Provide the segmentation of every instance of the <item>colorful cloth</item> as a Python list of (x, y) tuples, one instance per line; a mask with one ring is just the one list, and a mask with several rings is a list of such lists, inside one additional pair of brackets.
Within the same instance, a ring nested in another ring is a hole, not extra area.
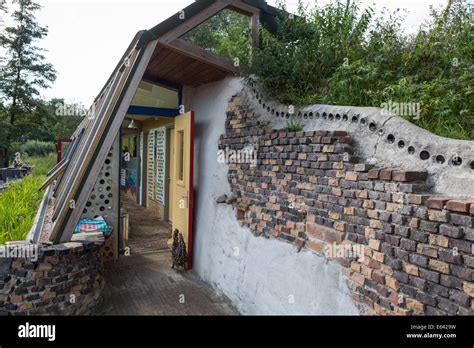
[(106, 235), (110, 235), (112, 231), (112, 227), (107, 225), (107, 224), (103, 218), (103, 217), (100, 216), (94, 219), (81, 219), (77, 225), (74, 231), (74, 233), (88, 232), (103, 232), (105, 236)]

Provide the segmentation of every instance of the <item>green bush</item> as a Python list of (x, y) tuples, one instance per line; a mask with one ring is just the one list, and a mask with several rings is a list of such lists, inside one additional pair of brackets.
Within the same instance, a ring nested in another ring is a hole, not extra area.
[(403, 33), (403, 12), (376, 14), (373, 8), (361, 10), (359, 1), (350, 0), (344, 1), (339, 0), (322, 7), (316, 5), (311, 9), (300, 4), (296, 17), (289, 15), (284, 10), (278, 21), (277, 31), (272, 33), (262, 28), (260, 46), (256, 49), (247, 77), (258, 84), (264, 93), (284, 103), (296, 105), (303, 105), (319, 103), (325, 104), (379, 107), (392, 101), (398, 103), (415, 103), (421, 107), (419, 117), (401, 115), (410, 121), (436, 134), (459, 139), (474, 139), (474, 100), (473, 95), (474, 67), (472, 59), (474, 55), (474, 20), (472, 15), (473, 5), (464, 0), (450, 2), (450, 6), (442, 10), (432, 10), (430, 20), (421, 26), (417, 33), (410, 35)]
[(56, 151), (56, 147), (54, 143), (50, 142), (46, 142), (34, 140), (30, 140), (25, 143), (21, 145), (20, 145), (19, 149), (20, 153), (25, 153), (29, 156), (45, 156), (51, 153)]

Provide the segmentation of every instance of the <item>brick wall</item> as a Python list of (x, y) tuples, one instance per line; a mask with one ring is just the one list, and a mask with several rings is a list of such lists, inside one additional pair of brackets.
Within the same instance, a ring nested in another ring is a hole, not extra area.
[[(2, 257), (0, 259), (0, 314), (13, 315), (82, 315), (93, 314), (94, 308), (98, 305), (103, 285), (100, 243), (90, 242), (73, 242), (51, 246), (35, 245), (25, 242), (11, 242), (5, 246), (1, 246)], [(29, 251), (34, 248), (35, 252), (25, 257), (21, 254), (27, 247)]]
[[(298, 252), (304, 248), (340, 263), (354, 298), (362, 313), (409, 315), (474, 314), (474, 198), (439, 197), (431, 194), (426, 172), (403, 170), (403, 163), (397, 168), (373, 168), (355, 155), (351, 140), (358, 135), (339, 131), (328, 132), (323, 130), (294, 132), (270, 129), (259, 121), (259, 115), (249, 107), (244, 95), (235, 95), (229, 103), (227, 112), (226, 131), (220, 138), (219, 149), (228, 153), (228, 179), (236, 199), (226, 200), (235, 206), (236, 217), (256, 235), (294, 243)], [(258, 155), (256, 163), (240, 160), (235, 155), (252, 145)]]

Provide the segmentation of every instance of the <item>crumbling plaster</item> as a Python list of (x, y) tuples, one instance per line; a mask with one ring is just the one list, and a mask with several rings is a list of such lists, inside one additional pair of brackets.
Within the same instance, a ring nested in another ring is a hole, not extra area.
[(222, 81), (193, 89), (185, 87), (184, 98), (186, 109), (195, 111), (195, 147), (194, 254), (194, 268), (201, 277), (228, 296), (242, 314), (343, 314), (354, 315), (359, 313), (353, 302), (342, 274), (340, 265), (308, 251), (297, 252), (293, 245), (274, 240), (254, 237), (249, 230), (241, 227), (236, 219), (231, 206), (216, 204), (215, 198), (223, 194), (230, 194), (230, 187), (227, 180), (227, 165), (217, 162), (218, 139), (225, 131), (225, 112), (229, 99), (243, 87), (237, 78), (228, 78)]

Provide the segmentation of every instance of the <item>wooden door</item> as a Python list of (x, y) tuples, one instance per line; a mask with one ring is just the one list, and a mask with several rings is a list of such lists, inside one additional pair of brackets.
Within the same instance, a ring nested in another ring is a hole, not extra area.
[(192, 266), (192, 244), (193, 238), (192, 234), (193, 192), (193, 163), (194, 141), (194, 112), (189, 112), (175, 117), (174, 140), (174, 150), (172, 154), (173, 177), (170, 183), (173, 187), (170, 191), (174, 194), (170, 201), (174, 206), (170, 209), (172, 212), (172, 233), (177, 229), (183, 234), (186, 245), (188, 255), (187, 264), (189, 270)]

